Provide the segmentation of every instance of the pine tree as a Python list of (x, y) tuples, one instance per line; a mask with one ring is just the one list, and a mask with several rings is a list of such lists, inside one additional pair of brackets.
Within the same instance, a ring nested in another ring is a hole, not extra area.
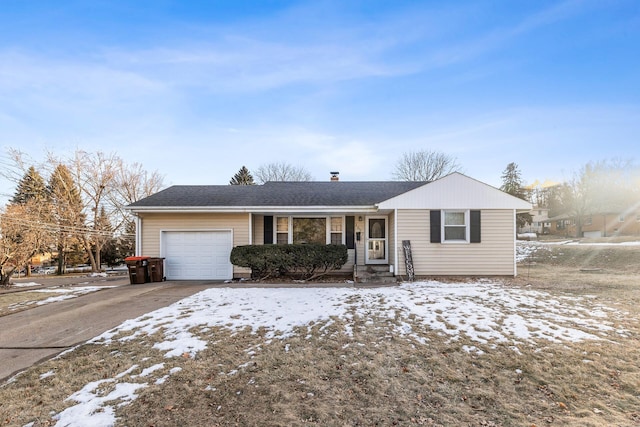
[(512, 162), (507, 165), (501, 177), (503, 183), (500, 189), (505, 192), (521, 199), (526, 200), (526, 193), (524, 189), (522, 181), (521, 174), (516, 163)]
[[(528, 195), (523, 185), (520, 171), (517, 164), (512, 162), (507, 165), (501, 177), (503, 183), (500, 189), (505, 192), (521, 199), (526, 200)], [(518, 227), (522, 227), (532, 222), (532, 217), (530, 213), (523, 213), (516, 216), (516, 222)]]
[(243, 165), (242, 168), (234, 175), (230, 181), (230, 185), (254, 185), (255, 183), (253, 178), (251, 174), (248, 169)]
[(32, 165), (27, 171), (24, 176), (19, 182), (17, 186), (16, 191), (11, 201), (12, 204), (16, 204), (25, 205), (29, 200), (34, 200), (37, 202), (43, 202), (47, 200), (48, 196), (47, 187), (43, 178), (37, 170)]
[(81, 237), (81, 230), (85, 225), (85, 216), (82, 211), (83, 206), (80, 193), (74, 181), (68, 168), (64, 165), (60, 164), (55, 169), (49, 180), (48, 189), (51, 202), (51, 210), (52, 222), (57, 225), (58, 274), (62, 274), (66, 264), (67, 252), (71, 250), (73, 243), (78, 241)]

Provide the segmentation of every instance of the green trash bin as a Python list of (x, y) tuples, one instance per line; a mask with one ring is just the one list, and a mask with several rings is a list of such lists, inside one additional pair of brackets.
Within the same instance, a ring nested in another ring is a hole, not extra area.
[(164, 262), (164, 258), (152, 258), (154, 257), (148, 259), (149, 271), (149, 277), (151, 282), (162, 282), (164, 279), (163, 266)]
[(130, 281), (131, 284), (143, 284), (149, 281), (149, 271), (148, 266), (150, 257), (134, 256), (125, 258), (125, 262), (128, 268)]

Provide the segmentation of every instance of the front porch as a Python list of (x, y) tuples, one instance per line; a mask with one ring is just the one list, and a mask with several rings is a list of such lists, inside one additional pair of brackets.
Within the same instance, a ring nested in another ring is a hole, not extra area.
[(387, 283), (395, 281), (394, 220), (394, 212), (346, 212), (314, 213), (303, 212), (283, 213), (251, 213), (251, 244), (295, 244), (299, 243), (342, 244), (346, 245), (348, 250), (348, 261), (337, 273), (346, 274), (353, 273), (355, 280), (366, 282), (373, 281)]

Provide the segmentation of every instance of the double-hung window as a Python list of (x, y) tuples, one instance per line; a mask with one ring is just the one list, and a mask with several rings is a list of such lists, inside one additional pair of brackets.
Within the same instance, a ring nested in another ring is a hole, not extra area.
[(287, 244), (289, 243), (289, 217), (277, 217), (276, 222), (276, 243), (280, 245)]
[(481, 210), (430, 210), (430, 243), (481, 243)]
[(467, 211), (443, 211), (443, 242), (468, 242), (468, 230), (467, 223), (468, 225)]
[(343, 244), (343, 217), (331, 217), (330, 221), (331, 227), (330, 234), (330, 244)]

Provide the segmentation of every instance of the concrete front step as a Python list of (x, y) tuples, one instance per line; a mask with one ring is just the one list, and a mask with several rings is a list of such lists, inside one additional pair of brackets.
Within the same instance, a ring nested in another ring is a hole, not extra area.
[(390, 271), (390, 266), (386, 264), (380, 264), (378, 265), (367, 265), (363, 267), (359, 265), (358, 269), (364, 271), (372, 273), (389, 273)]
[(389, 270), (389, 265), (380, 265), (372, 266), (370, 265), (365, 267), (358, 270), (358, 274), (357, 281), (361, 283), (397, 283), (397, 278)]

